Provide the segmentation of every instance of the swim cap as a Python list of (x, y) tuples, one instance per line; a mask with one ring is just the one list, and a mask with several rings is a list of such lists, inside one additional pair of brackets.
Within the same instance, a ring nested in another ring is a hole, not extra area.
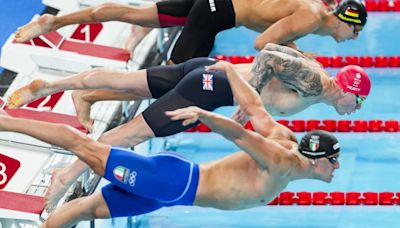
[(303, 155), (308, 158), (315, 159), (329, 156), (338, 153), (340, 149), (339, 143), (336, 137), (332, 134), (326, 131), (322, 130), (315, 130), (309, 132), (302, 138), (298, 148), (299, 152)]
[(336, 83), (345, 91), (351, 93), (359, 95), (366, 96), (369, 94), (371, 87), (371, 83), (367, 73), (361, 67), (354, 65), (349, 65), (347, 66), (342, 68), (337, 74), (335, 78)]
[(335, 15), (341, 20), (347, 23), (357, 25), (363, 26), (366, 24), (367, 20), (367, 12), (363, 4), (360, 2), (356, 0), (343, 0), (336, 8), (334, 14)]

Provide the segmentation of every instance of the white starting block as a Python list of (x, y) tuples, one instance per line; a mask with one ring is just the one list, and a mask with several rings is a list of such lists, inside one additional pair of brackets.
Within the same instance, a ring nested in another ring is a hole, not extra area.
[(2, 49), (1, 64), (4, 68), (20, 73), (27, 74), (31, 74), (35, 71), (36, 67), (45, 68), (69, 72), (79, 72), (96, 67), (104, 67), (125, 69), (130, 58), (129, 53), (124, 49), (91, 43), (86, 43), (81, 41), (65, 39), (61, 34), (55, 31), (46, 34), (36, 38), (26, 43), (15, 43), (11, 35)]

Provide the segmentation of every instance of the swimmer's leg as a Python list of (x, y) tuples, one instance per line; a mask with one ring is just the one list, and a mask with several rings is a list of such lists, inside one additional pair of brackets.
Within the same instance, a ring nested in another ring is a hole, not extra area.
[(97, 6), (85, 8), (81, 10), (60, 16), (54, 16), (47, 14), (43, 15), (36, 20), (21, 27), (16, 31), (15, 36), (17, 42), (24, 42), (50, 31), (54, 31), (62, 27), (69, 25), (87, 23), (87, 24), (99, 22), (112, 21), (119, 21), (150, 27), (160, 27), (159, 22), (156, 5), (154, 4), (147, 7), (137, 7), (114, 3), (104, 3), (104, 4)]
[(104, 187), (103, 187), (101, 192), (96, 192), (89, 196), (75, 199), (61, 206), (54, 211), (42, 225), (43, 228), (64, 227), (70, 227), (79, 222), (85, 220), (90, 220), (98, 218), (105, 218), (127, 216), (134, 216), (151, 212), (160, 208), (164, 205), (154, 199), (150, 199), (138, 196), (128, 192), (114, 185), (110, 184)]
[(90, 111), (91, 107), (94, 103), (98, 101), (113, 100), (119, 100), (123, 101), (132, 100), (141, 100), (142, 97), (135, 96), (132, 92), (122, 92), (110, 90), (92, 90), (88, 91), (82, 90), (76, 90), (71, 93), (72, 98), (75, 108), (78, 120), (87, 130), (92, 131), (92, 122), (90, 119)]
[(86, 197), (75, 199), (63, 205), (50, 214), (46, 221), (40, 226), (44, 228), (63, 227), (71, 227), (80, 221), (87, 220), (91, 220), (97, 218), (110, 218), (110, 212), (104, 199), (101, 192), (96, 192), (91, 195)]
[[(130, 147), (138, 144), (150, 138), (154, 138), (154, 133), (144, 120), (142, 115), (139, 115), (127, 123), (119, 126), (103, 134), (98, 140), (98, 141), (103, 143), (126, 147)], [(63, 196), (71, 185), (75, 182), (78, 177), (88, 170), (88, 165), (80, 160), (78, 160), (73, 163), (53, 173), (52, 182), (49, 187), (48, 194), (46, 194), (46, 206), (50, 209), (54, 207), (57, 203)]]
[(140, 98), (151, 98), (151, 95), (147, 81), (147, 75), (146, 70), (141, 70), (133, 72), (123, 72), (104, 69), (95, 69), (77, 74), (64, 79), (52, 82), (48, 82), (43, 80), (35, 80), (28, 85), (17, 90), (10, 96), (7, 104), (9, 108), (16, 108), (31, 102), (41, 97), (49, 95), (58, 92), (68, 90), (99, 89), (108, 89), (133, 93), (132, 96)]

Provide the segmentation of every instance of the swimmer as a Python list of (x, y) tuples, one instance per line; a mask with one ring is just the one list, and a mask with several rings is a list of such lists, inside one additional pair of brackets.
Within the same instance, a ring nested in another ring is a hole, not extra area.
[[(154, 67), (136, 72), (122, 72), (100, 69), (92, 70), (54, 82), (36, 81), (15, 91), (9, 98), (8, 107), (15, 108), (42, 96), (68, 89), (109, 89), (127, 94), (133, 99), (154, 98), (158, 99), (142, 113), (129, 122), (119, 126), (103, 134), (99, 139), (101, 143), (125, 147), (130, 147), (151, 138), (167, 136), (177, 133), (194, 126), (196, 123), (182, 127), (181, 121), (172, 121), (163, 112), (191, 106), (197, 106), (210, 112), (218, 107), (234, 105), (238, 98), (244, 91), (233, 91), (229, 76), (235, 75), (248, 81), (250, 85), (260, 93), (264, 107), (275, 115), (284, 114), (289, 115), (302, 110), (315, 103), (325, 103), (334, 107), (339, 114), (351, 113), (361, 108), (362, 102), (366, 99), (371, 85), (367, 74), (360, 67), (354, 66), (345, 67), (333, 78), (316, 62), (305, 57), (295, 50), (275, 44), (269, 44), (257, 57), (253, 65), (234, 65), (229, 63), (208, 58), (196, 58), (181, 64)], [(88, 168), (83, 162), (77, 161), (71, 165), (64, 168), (62, 172), (57, 172), (58, 176), (55, 180), (64, 184), (64, 188), (50, 188), (51, 192), (46, 197), (46, 201), (53, 202), (58, 201), (59, 192), (64, 192)], [(209, 71), (204, 68), (214, 64), (229, 65), (228, 71)]]
[(246, 129), (234, 121), (217, 114), (193, 106), (166, 112), (168, 117), (182, 125), (189, 126), (200, 121), (238, 146), (241, 150), (217, 160), (205, 163), (196, 164), (176, 154), (166, 152), (154, 155), (144, 156), (123, 149), (98, 142), (69, 126), (11, 117), (4, 114), (0, 116), (0, 130), (24, 133), (46, 142), (69, 150), (90, 166), (99, 175), (112, 182), (93, 195), (73, 200), (56, 209), (43, 224), (42, 227), (70, 227), (82, 220), (126, 216), (133, 216), (148, 213), (163, 207), (179, 205), (210, 207), (226, 210), (241, 210), (265, 205), (276, 197), (291, 181), (301, 179), (314, 179), (331, 182), (334, 171), (340, 167), (338, 159), (340, 151), (338, 140), (328, 132), (320, 130), (307, 133), (298, 144), (294, 132), (276, 122), (265, 110), (259, 95), (237, 74), (229, 63), (220, 62), (206, 68), (213, 74), (219, 71), (227, 73), (232, 90), (238, 103), (250, 118), (255, 132)]
[(181, 63), (194, 57), (203, 57), (208, 56), (214, 44), (215, 37), (218, 32), (238, 26), (243, 26), (260, 33), (253, 44), (257, 50), (261, 50), (268, 43), (284, 44), (296, 49), (295, 40), (308, 34), (313, 34), (332, 37), (338, 42), (357, 38), (367, 21), (367, 13), (363, 4), (356, 0), (343, 0), (334, 11), (329, 11), (320, 0), (211, 0), (167, 0), (155, 3), (147, 7), (137, 7), (114, 3), (106, 3), (99, 6), (90, 7), (64, 15), (56, 16), (46, 14), (18, 29), (15, 33), (15, 41), (24, 42), (47, 32), (56, 30), (67, 25), (111, 21), (120, 21), (152, 28), (181, 26), (185, 26), (173, 49), (169, 63)]

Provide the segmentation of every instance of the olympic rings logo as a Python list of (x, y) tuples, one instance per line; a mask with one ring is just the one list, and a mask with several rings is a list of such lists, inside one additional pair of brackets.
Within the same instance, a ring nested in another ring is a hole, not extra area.
[(135, 186), (135, 184), (137, 173), (136, 171), (132, 171), (129, 175), (129, 181), (128, 181), (130, 186), (133, 187)]
[(8, 179), (6, 174), (5, 171), (6, 173), (6, 168), (5, 164), (0, 162), (0, 185), (2, 185), (7, 182), (7, 178)]

